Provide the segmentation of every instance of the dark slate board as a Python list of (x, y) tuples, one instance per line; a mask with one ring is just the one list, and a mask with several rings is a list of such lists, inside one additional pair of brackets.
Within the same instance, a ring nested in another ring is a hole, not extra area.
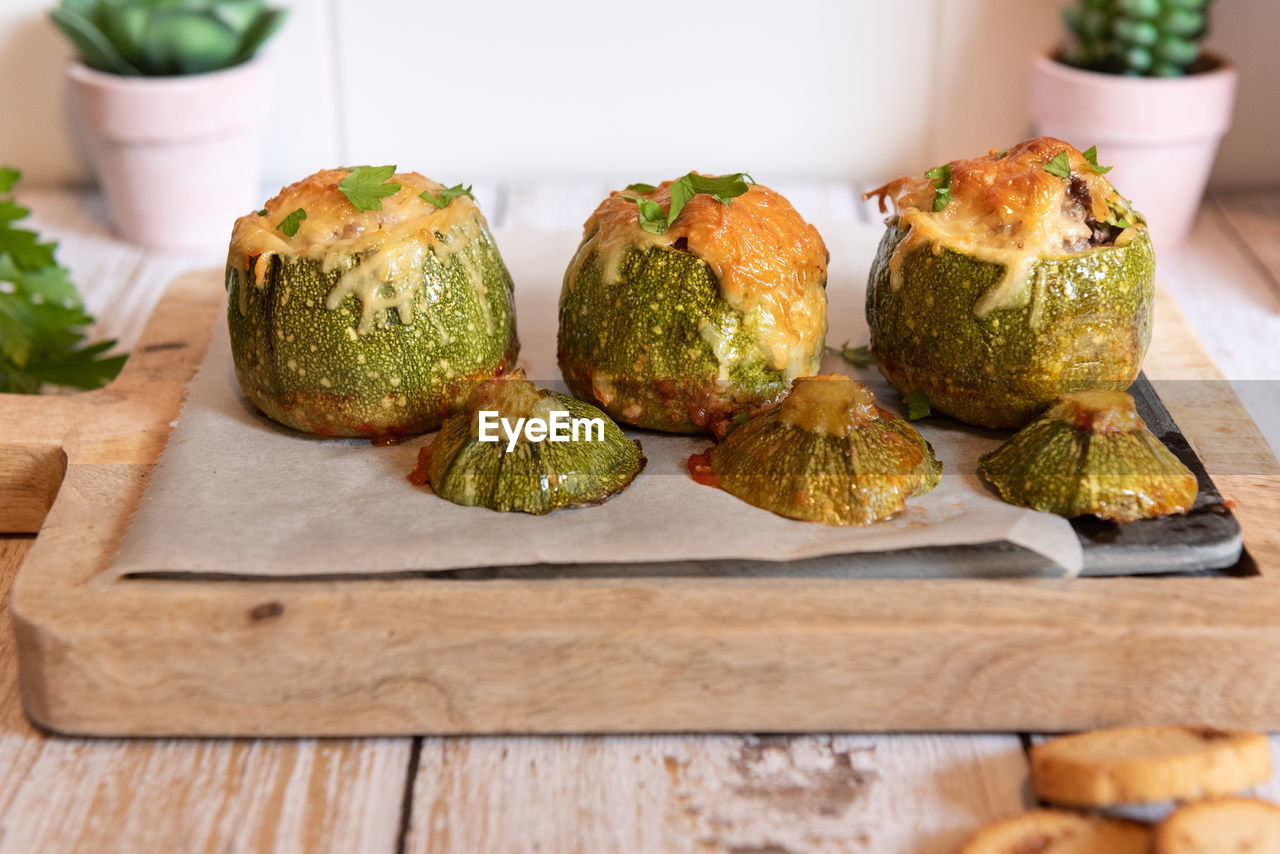
[[(1128, 391), (1134, 397), (1137, 410), (1150, 429), (1198, 477), (1199, 495), (1189, 514), (1120, 525), (1084, 516), (1070, 522), (1083, 543), (1083, 576), (1146, 575), (1155, 574), (1239, 576), (1257, 574), (1247, 555), (1242, 555), (1242, 540), (1239, 526), (1199, 459), (1144, 375)], [(715, 561), (490, 567), (403, 575), (422, 578), (481, 580), (496, 578), (541, 579), (571, 577), (808, 577), (912, 579), (1061, 577), (1064, 571), (1043, 556), (1008, 542), (969, 545), (939, 546), (892, 551), (836, 555), (793, 561)]]

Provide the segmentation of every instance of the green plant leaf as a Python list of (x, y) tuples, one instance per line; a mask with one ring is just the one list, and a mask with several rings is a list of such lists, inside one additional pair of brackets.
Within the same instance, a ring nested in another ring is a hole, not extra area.
[(926, 171), (925, 176), (933, 181), (935, 193), (932, 205), (933, 212), (939, 212), (945, 209), (952, 199), (951, 187), (952, 173), (952, 166), (948, 163)]
[(627, 186), (625, 189), (631, 191), (642, 193), (652, 193), (656, 188), (656, 186), (643, 183), (634, 183)]
[(142, 71), (128, 62), (105, 35), (90, 21), (73, 9), (64, 5), (50, 10), (50, 17), (76, 48), (82, 61), (91, 68), (105, 72), (125, 76), (140, 76)]
[(472, 187), (469, 185), (465, 187), (460, 183), (455, 186), (443, 189), (438, 196), (432, 194), (428, 191), (424, 191), (420, 194), (420, 198), (432, 204), (438, 209), (443, 209), (453, 200), (462, 196), (472, 196)]
[(908, 411), (908, 419), (914, 421), (922, 419), (931, 415), (931, 408), (927, 397), (922, 390), (917, 388), (905, 397), (905, 401)]
[(307, 219), (307, 214), (304, 208), (298, 208), (285, 217), (281, 222), (277, 224), (276, 229), (290, 238), (296, 236), (302, 222)]
[(727, 436), (739, 427), (749, 421), (751, 417), (749, 411), (742, 411), (737, 413), (725, 424), (724, 431), (724, 435)]
[(1065, 150), (1060, 152), (1047, 162), (1043, 167), (1045, 171), (1049, 173), (1065, 180), (1070, 178), (1071, 170), (1069, 156)]
[(38, 234), (12, 225), (28, 213), (8, 196), (19, 176), (16, 170), (0, 169), (0, 215), (0, 392), (36, 393), (45, 382), (80, 388), (97, 388), (117, 374), (126, 357), (104, 355), (116, 342), (105, 341), (85, 346), (83, 328), (92, 323), (65, 268), (58, 265), (55, 259), (56, 244), (41, 241)]
[(1109, 166), (1099, 166), (1097, 158), (1097, 152), (1096, 145), (1091, 147), (1082, 154), (1089, 164), (1093, 171), (1099, 174), (1105, 174), (1115, 167)]
[(233, 62), (237, 64), (251, 60), (263, 44), (277, 32), (287, 16), (287, 11), (283, 9), (267, 9), (262, 12), (247, 29), (242, 32), (239, 48)]
[[(636, 202), (640, 215), (640, 225), (646, 231), (652, 233), (662, 233), (673, 223), (689, 200), (700, 194), (708, 194), (721, 204), (728, 204), (731, 199), (747, 192), (750, 184), (756, 183), (748, 173), (742, 172), (721, 176), (704, 176), (691, 172), (670, 183), (671, 202), (668, 210), (664, 212), (659, 204), (641, 196), (624, 194), (620, 197)], [(646, 194), (651, 193), (657, 188), (652, 185), (638, 183), (629, 185), (626, 189)]]
[(0, 194), (9, 194), (22, 175), (20, 171), (11, 167), (0, 167)]
[(362, 166), (353, 168), (350, 172), (339, 184), (339, 189), (359, 211), (376, 210), (382, 209), (381, 199), (394, 194), (400, 190), (401, 185), (397, 182), (387, 180), (395, 173), (396, 165)]
[(239, 43), (238, 35), (221, 21), (209, 14), (175, 7), (161, 7), (153, 12), (148, 23), (143, 52), (147, 65), (146, 73), (161, 75), (179, 75), (204, 73), (228, 67), (233, 64)]
[(875, 360), (868, 345), (862, 345), (852, 348), (847, 340), (837, 351), (843, 360), (856, 367), (863, 368), (875, 365)]
[(622, 194), (621, 197), (637, 203), (639, 222), (643, 230), (650, 233), (659, 234), (665, 232), (667, 219), (666, 213), (657, 202), (637, 195)]

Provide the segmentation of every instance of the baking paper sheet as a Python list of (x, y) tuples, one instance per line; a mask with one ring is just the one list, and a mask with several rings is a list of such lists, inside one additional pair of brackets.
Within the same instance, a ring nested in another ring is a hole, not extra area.
[[(311, 439), (260, 417), (241, 397), (233, 372), (225, 321), (219, 320), (179, 421), (111, 567), (110, 574), (187, 573), (263, 576), (370, 575), (486, 567), (582, 567), (583, 573), (661, 572), (664, 565), (689, 575), (705, 562), (709, 574), (794, 567), (803, 574), (952, 575), (926, 547), (1002, 543), (1020, 547), (991, 550), (1016, 559), (989, 571), (979, 549), (972, 574), (1078, 574), (1082, 563), (1081, 544), (1066, 519), (1005, 505), (987, 490), (976, 475), (978, 456), (999, 445), (1000, 435), (937, 418), (917, 423), (946, 467), (937, 490), (912, 500), (903, 516), (862, 528), (838, 528), (783, 519), (688, 478), (686, 458), (708, 446), (710, 440), (634, 431), (648, 458), (648, 467), (625, 492), (598, 506), (562, 510), (540, 517), (456, 506), (405, 480), (428, 436), (382, 448), (363, 440)], [(578, 242), (577, 232), (500, 232), (495, 236), (516, 283), (521, 362), (532, 380), (563, 390), (555, 364), (554, 347), (560, 277)], [(864, 281), (880, 228), (823, 228), (831, 252), (829, 344), (867, 341), (862, 305)], [(900, 408), (900, 400), (872, 369), (857, 370), (832, 355), (824, 367), (871, 383), (883, 405)], [(900, 560), (868, 561), (868, 554), (895, 551)], [(210, 288), (222, 288), (221, 273), (210, 273)]]

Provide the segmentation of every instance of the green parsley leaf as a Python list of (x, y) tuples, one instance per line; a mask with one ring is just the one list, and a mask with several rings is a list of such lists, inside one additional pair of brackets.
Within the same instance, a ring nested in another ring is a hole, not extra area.
[(351, 202), (357, 210), (362, 211), (383, 209), (381, 199), (394, 194), (400, 190), (401, 185), (397, 182), (387, 180), (395, 173), (396, 165), (360, 166), (353, 169), (339, 184), (339, 189)]
[[(653, 201), (636, 195), (622, 194), (622, 198), (636, 202), (640, 215), (640, 224), (645, 231), (656, 234), (664, 232), (677, 218), (685, 205), (697, 194), (708, 194), (721, 204), (729, 204), (730, 199), (744, 194), (755, 181), (748, 173), (740, 172), (722, 176), (703, 176), (690, 172), (670, 184), (671, 201), (669, 210), (663, 212), (660, 205)], [(656, 187), (645, 184), (631, 184), (626, 189), (646, 194), (654, 191)]]
[(726, 424), (724, 433), (725, 437), (750, 419), (750, 413), (747, 411), (741, 411), (733, 416)]
[(1095, 145), (1086, 150), (1083, 156), (1090, 165), (1093, 171), (1099, 174), (1105, 174), (1110, 171), (1114, 167), (1108, 166), (1104, 167), (1099, 165), (1097, 159), (1097, 150)]
[(1060, 152), (1044, 165), (1043, 169), (1051, 174), (1066, 180), (1070, 178), (1071, 173), (1070, 162), (1067, 152), (1065, 150)]
[[(56, 244), (41, 242), (37, 233), (13, 227), (12, 223), (25, 217), (29, 212), (8, 198), (0, 198), (0, 392), (37, 393), (45, 383), (88, 389), (100, 387), (119, 373), (127, 356), (104, 356), (116, 343), (111, 340), (85, 346), (82, 328), (92, 323), (65, 268), (57, 264), (54, 255)], [(0, 195), (8, 195), (21, 176), (17, 169), (4, 168), (0, 170)]]
[(472, 196), (472, 187), (469, 185), (465, 187), (460, 183), (455, 186), (443, 189), (438, 196), (432, 194), (428, 191), (424, 191), (420, 194), (420, 198), (432, 204), (438, 209), (444, 209), (451, 201), (464, 195), (468, 196)]
[(868, 344), (850, 348), (848, 340), (837, 351), (843, 360), (855, 367), (863, 368), (875, 365), (875, 359), (871, 353)]
[(307, 214), (304, 208), (298, 208), (285, 217), (281, 222), (277, 224), (276, 229), (291, 238), (296, 236), (302, 222), (307, 219)]
[(997, 160), (1002, 159), (1008, 155), (1008, 149), (1002, 150), (997, 151), (995, 157)]
[(264, 217), (268, 215), (268, 210), (264, 208), (258, 211), (257, 216)]
[(908, 410), (908, 420), (915, 421), (928, 417), (931, 413), (931, 408), (927, 397), (922, 390), (917, 388), (910, 393), (905, 399)]
[(952, 199), (951, 187), (952, 171), (949, 163), (926, 171), (925, 175), (933, 181), (935, 192), (932, 208), (933, 212), (939, 212), (945, 209)]

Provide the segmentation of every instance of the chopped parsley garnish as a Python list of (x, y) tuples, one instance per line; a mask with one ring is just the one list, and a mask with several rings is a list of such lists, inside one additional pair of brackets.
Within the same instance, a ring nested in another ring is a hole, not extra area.
[(935, 192), (932, 207), (933, 212), (939, 212), (945, 209), (952, 199), (951, 187), (952, 173), (951, 165), (947, 163), (929, 170), (924, 175), (933, 181)]
[(472, 196), (472, 187), (469, 185), (465, 187), (460, 183), (455, 186), (443, 189), (438, 196), (432, 194), (428, 191), (424, 191), (420, 194), (420, 198), (432, 204), (438, 209), (443, 209), (453, 200), (462, 196)]
[(1093, 171), (1099, 174), (1105, 174), (1110, 171), (1114, 167), (1108, 166), (1099, 166), (1097, 159), (1097, 151), (1096, 145), (1091, 147), (1082, 154), (1089, 164)]
[(1044, 170), (1057, 177), (1064, 179), (1070, 179), (1071, 171), (1069, 156), (1065, 150), (1060, 152), (1047, 162), (1044, 166)]
[(741, 411), (734, 415), (726, 424), (724, 433), (725, 437), (750, 419), (750, 413), (747, 411)]
[(0, 245), (0, 392), (35, 393), (46, 383), (83, 389), (95, 389), (117, 376), (127, 356), (103, 356), (116, 342), (109, 340), (85, 346), (83, 328), (93, 323), (65, 269), (55, 259), (56, 242), (41, 242), (38, 233), (13, 227), (13, 223), (26, 217), (30, 213), (7, 196), (20, 178), (20, 171), (2, 167), (0, 177)]
[(360, 166), (353, 168), (350, 172), (339, 184), (339, 189), (351, 202), (358, 211), (378, 210), (382, 209), (381, 199), (394, 194), (400, 190), (401, 186), (398, 182), (387, 180), (395, 173), (396, 165)]
[[(670, 187), (671, 201), (669, 210), (663, 211), (661, 205), (650, 199), (631, 194), (621, 194), (622, 198), (636, 202), (639, 213), (641, 227), (647, 232), (657, 234), (664, 232), (677, 218), (685, 205), (697, 194), (708, 194), (721, 204), (728, 204), (730, 199), (746, 193), (754, 181), (748, 173), (734, 173), (722, 176), (704, 176), (691, 172), (671, 183)], [(626, 189), (645, 194), (653, 192), (656, 188), (652, 185), (639, 183), (629, 185)]]
[(843, 360), (855, 367), (864, 368), (875, 364), (874, 356), (871, 353), (868, 345), (862, 345), (855, 347), (850, 347), (848, 340), (837, 351)]
[(257, 216), (264, 217), (268, 215), (268, 210), (264, 208), (258, 211)]
[(302, 221), (307, 219), (307, 214), (304, 208), (298, 208), (285, 217), (281, 222), (277, 224), (276, 229), (290, 238), (296, 236)]
[(908, 411), (908, 420), (915, 421), (928, 417), (931, 413), (931, 408), (927, 397), (923, 391), (917, 388), (907, 395), (905, 399)]

